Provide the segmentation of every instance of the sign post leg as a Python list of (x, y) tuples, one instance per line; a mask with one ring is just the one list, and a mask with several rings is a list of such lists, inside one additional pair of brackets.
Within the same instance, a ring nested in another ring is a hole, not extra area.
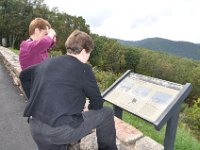
[(176, 134), (178, 123), (179, 114), (180, 106), (179, 109), (178, 107), (174, 113), (174, 115), (168, 120), (166, 129), (165, 133), (164, 146), (164, 150), (172, 150), (174, 149), (174, 145)]
[(120, 119), (122, 119), (122, 109), (120, 107), (116, 106), (114, 106), (114, 112), (116, 117)]

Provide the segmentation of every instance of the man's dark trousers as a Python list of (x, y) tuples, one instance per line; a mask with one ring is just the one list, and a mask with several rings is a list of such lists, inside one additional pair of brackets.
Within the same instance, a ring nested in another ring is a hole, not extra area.
[(33, 138), (38, 146), (39, 150), (66, 150), (66, 146), (67, 144), (76, 142), (91, 132), (92, 129), (96, 128), (97, 141), (98, 147), (99, 150), (117, 150), (116, 143), (116, 134), (114, 120), (113, 114), (113, 110), (112, 109), (107, 107), (103, 107), (102, 109), (96, 110), (91, 110), (81, 113), (83, 114), (84, 122), (82, 122), (80, 126), (76, 128), (75, 129), (69, 126), (69, 125), (56, 127), (52, 127), (39, 121), (39, 120), (34, 119), (34, 117), (29, 121), (31, 133)]

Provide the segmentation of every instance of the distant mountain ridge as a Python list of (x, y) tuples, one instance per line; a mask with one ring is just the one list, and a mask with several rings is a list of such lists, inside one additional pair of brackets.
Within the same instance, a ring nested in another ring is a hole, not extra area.
[(200, 60), (200, 44), (196, 44), (191, 42), (179, 41), (174, 41), (166, 39), (155, 37), (157, 38), (148, 38), (143, 40), (137, 41), (129, 41), (121, 40), (117, 39), (119, 43), (123, 44), (124, 45), (135, 46), (142, 47), (156, 51), (161, 51), (172, 54), (178, 56), (185, 57), (196, 60)]

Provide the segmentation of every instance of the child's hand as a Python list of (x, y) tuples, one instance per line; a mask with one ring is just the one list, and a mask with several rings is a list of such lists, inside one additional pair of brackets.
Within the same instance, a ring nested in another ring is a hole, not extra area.
[(50, 28), (48, 31), (48, 36), (50, 36), (53, 40), (56, 35), (56, 33), (54, 29)]

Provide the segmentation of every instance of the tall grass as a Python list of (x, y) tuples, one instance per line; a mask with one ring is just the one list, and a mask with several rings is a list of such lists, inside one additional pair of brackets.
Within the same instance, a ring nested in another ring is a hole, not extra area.
[[(141, 119), (130, 114), (126, 112), (124, 112), (123, 115), (123, 120), (128, 123), (132, 125), (141, 131), (145, 136), (149, 136), (150, 137), (156, 141), (161, 144), (163, 144), (165, 136), (166, 126), (165, 126), (159, 131), (156, 130), (153, 125), (152, 125)], [(192, 136), (192, 135), (189, 129), (185, 127), (181, 126), (178, 126), (176, 134), (176, 137), (174, 146), (174, 150), (200, 150), (200, 142)]]

